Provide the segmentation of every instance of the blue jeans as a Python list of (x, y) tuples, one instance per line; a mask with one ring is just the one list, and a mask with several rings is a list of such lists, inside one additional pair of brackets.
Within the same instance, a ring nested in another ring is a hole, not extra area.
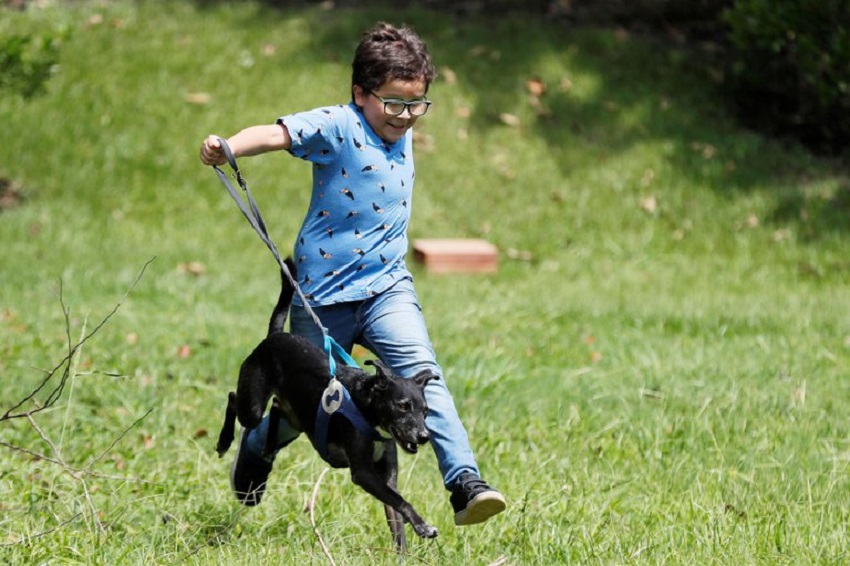
[[(346, 351), (350, 352), (354, 344), (360, 344), (375, 354), (399, 376), (408, 378), (427, 368), (438, 375), (440, 379), (430, 381), (424, 391), (429, 410), (426, 422), (445, 486), (450, 489), (461, 474), (470, 473), (480, 476), (469, 442), (431, 344), (425, 322), (412, 281), (405, 278), (386, 291), (364, 301), (343, 303), (312, 308), (330, 335)], [(302, 307), (293, 306), (290, 315), (290, 331), (314, 342), (319, 348), (323, 348), (323, 332)], [(264, 445), (268, 423), (267, 415), (258, 427), (249, 432), (247, 446), (253, 453), (260, 454)], [(285, 420), (281, 420), (278, 437), (282, 448), (299, 435)]]

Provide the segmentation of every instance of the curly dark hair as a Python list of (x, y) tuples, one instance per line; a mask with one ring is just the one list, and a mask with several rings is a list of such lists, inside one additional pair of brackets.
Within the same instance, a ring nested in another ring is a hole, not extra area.
[(357, 85), (366, 90), (373, 91), (378, 89), (389, 80), (411, 80), (424, 79), (427, 89), (436, 76), (436, 69), (431, 60), (426, 44), (409, 26), (396, 27), (386, 22), (379, 22), (371, 29), (364, 33), (356, 50), (352, 66), (352, 86)]

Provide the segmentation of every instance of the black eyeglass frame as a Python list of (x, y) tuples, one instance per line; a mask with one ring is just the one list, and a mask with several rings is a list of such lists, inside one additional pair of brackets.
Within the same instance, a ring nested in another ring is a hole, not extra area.
[[(367, 89), (363, 89), (366, 94), (374, 96), (383, 103), (383, 110), (386, 115), (395, 116), (400, 116), (406, 109), (411, 116), (418, 117), (425, 115), (433, 102), (427, 99), (422, 99), (410, 101), (407, 101), (399, 99), (385, 99), (373, 91)], [(399, 104), (403, 107), (397, 112), (390, 112), (387, 106), (392, 104)], [(424, 105), (424, 110), (420, 113), (413, 113), (413, 107)]]

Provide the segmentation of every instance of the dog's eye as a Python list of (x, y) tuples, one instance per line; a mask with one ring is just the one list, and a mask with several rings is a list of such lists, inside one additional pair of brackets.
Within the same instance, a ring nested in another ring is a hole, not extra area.
[(402, 400), (404, 401), (400, 401), (397, 405), (398, 409), (405, 412), (410, 412), (412, 409), (412, 403), (408, 400)]

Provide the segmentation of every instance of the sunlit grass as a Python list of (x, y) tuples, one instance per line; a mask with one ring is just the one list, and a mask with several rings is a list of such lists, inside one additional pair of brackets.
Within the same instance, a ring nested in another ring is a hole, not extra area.
[[(57, 407), (37, 418), (71, 465), (82, 467), (105, 452), (93, 469), (128, 481), (91, 477), (88, 484), (103, 532), (93, 520), (79, 483), (52, 464), (7, 450), (0, 464), (0, 556), (6, 563), (163, 564), (326, 564), (303, 509), (324, 466), (305, 441), (294, 444), (279, 458), (264, 505), (243, 513), (228, 492), (229, 459), (217, 459), (212, 446), (240, 360), (261, 338), (279, 283), (274, 261), (196, 153), (202, 137), (272, 120), (284, 113), (347, 100), (351, 51), (361, 31), (381, 17), (411, 23), (426, 37), (442, 73), (430, 92), (435, 108), (421, 123), (412, 237), (484, 237), (501, 248), (499, 274), (437, 276), (413, 266), (434, 343), (484, 473), (510, 499), (507, 513), (482, 527), (457, 529), (431, 453), (402, 459), (401, 490), (441, 534), (435, 542), (411, 541), (411, 560), (431, 564), (838, 564), (846, 561), (848, 514), (850, 307), (846, 298), (848, 173), (836, 163), (740, 129), (728, 115), (697, 54), (607, 30), (571, 30), (537, 21), (462, 21), (427, 11), (272, 9), (249, 3), (64, 3), (28, 13), (3, 12), (4, 25), (69, 25), (59, 68), (43, 96), (27, 100), (3, 95), (0, 118), (7, 133), (0, 147), (0, 175), (20, 182), (26, 198), (20, 206), (0, 212), (0, 372), (5, 376), (2, 408), (26, 395), (65, 356), (68, 340), (61, 291), (73, 341), (108, 316), (149, 260), (154, 259), (115, 316), (79, 351), (73, 384)], [(340, 471), (325, 475), (318, 500), (317, 525), (339, 564), (396, 564), (379, 506)], [(285, 155), (268, 155), (241, 164), (280, 247), (287, 250), (307, 205), (309, 167)], [(50, 449), (25, 422), (0, 422), (0, 440), (46, 454)], [(547, 86), (536, 103), (526, 89), (531, 77)]]

